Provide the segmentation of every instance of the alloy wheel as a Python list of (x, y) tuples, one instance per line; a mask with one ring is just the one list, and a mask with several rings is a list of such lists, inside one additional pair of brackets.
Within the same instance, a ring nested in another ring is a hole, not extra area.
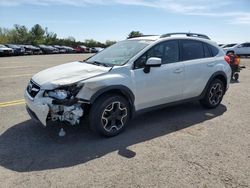
[(115, 102), (113, 102), (107, 106), (104, 110), (102, 114), (102, 119), (101, 119), (103, 127), (107, 132), (112, 132), (119, 131), (124, 125), (128, 114), (127, 113), (127, 108), (121, 102), (117, 101)]
[(209, 100), (210, 104), (215, 105), (217, 105), (221, 100), (223, 95), (223, 91), (222, 86), (220, 83), (215, 83), (211, 88), (209, 94)]

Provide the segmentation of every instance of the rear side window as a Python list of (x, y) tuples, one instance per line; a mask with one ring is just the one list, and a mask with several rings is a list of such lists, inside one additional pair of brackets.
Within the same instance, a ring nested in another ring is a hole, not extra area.
[(212, 53), (212, 55), (213, 57), (217, 55), (219, 53), (219, 49), (211, 45), (207, 44), (209, 47)]
[(245, 47), (250, 47), (250, 43), (244, 43), (240, 46)]
[(202, 42), (197, 41), (193, 40), (183, 40), (182, 42), (181, 40), (182, 48), (182, 60), (184, 61), (186, 60), (199, 59), (204, 57), (204, 51)]
[(203, 43), (204, 53), (204, 57), (207, 58), (208, 57), (212, 57), (212, 53), (207, 44), (205, 43)]

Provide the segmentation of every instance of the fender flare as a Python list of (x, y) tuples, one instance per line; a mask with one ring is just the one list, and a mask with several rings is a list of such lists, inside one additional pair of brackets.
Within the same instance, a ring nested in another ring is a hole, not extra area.
[(127, 87), (123, 85), (113, 85), (111, 86), (105, 87), (99, 90), (93, 95), (92, 96), (90, 99), (90, 103), (93, 103), (98, 97), (107, 92), (112, 91), (110, 92), (117, 90), (127, 97), (130, 101), (130, 103), (131, 101), (133, 105), (134, 103), (135, 97), (132, 91)]
[[(218, 72), (213, 73), (211, 77), (209, 79), (207, 83), (200, 96), (200, 98), (203, 98), (206, 94), (206, 92), (209, 86), (214, 79), (218, 76), (223, 76), (226, 81), (226, 83), (227, 85), (227, 77), (225, 73), (226, 72), (220, 71), (216, 71)], [(226, 88), (226, 84), (225, 86)]]
[(103, 94), (109, 92), (119, 91), (120, 92), (127, 98), (129, 103), (131, 107), (131, 117), (133, 117), (135, 113), (135, 108), (134, 103), (135, 97), (132, 91), (127, 87), (123, 85), (114, 85), (110, 86), (103, 88), (99, 90), (93, 95), (92, 96), (89, 101), (92, 105), (96, 99)]

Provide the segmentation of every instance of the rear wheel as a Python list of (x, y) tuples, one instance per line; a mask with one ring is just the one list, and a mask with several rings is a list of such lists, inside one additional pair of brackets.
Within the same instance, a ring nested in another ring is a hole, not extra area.
[(216, 80), (213, 80), (207, 89), (206, 93), (203, 99), (200, 100), (201, 105), (207, 108), (215, 108), (221, 103), (223, 96), (225, 92), (225, 87), (223, 82), (219, 79), (214, 79)]
[(234, 74), (234, 78), (237, 82), (239, 78), (239, 74), (237, 73)]
[(125, 128), (129, 119), (130, 109), (129, 110), (129, 105), (126, 99), (123, 97), (119, 95), (104, 95), (97, 99), (94, 103), (90, 110), (89, 118), (90, 128), (94, 131), (104, 136), (111, 137), (116, 135), (123, 131)]

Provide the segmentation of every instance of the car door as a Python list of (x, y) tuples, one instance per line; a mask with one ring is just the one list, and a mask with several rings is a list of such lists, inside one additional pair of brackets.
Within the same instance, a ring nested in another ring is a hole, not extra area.
[(182, 60), (185, 67), (184, 79), (183, 88), (183, 99), (187, 99), (199, 96), (202, 92), (206, 85), (209, 79), (214, 72), (216, 61), (213, 57), (214, 56), (219, 52), (217, 51), (216, 53), (216, 48), (210, 45), (197, 40), (182, 40), (180, 41), (181, 53), (181, 60)]
[[(166, 41), (156, 45), (149, 50), (134, 62), (134, 68), (132, 71), (136, 93), (135, 97), (135, 101), (136, 111), (141, 109), (159, 105), (172, 102), (177, 101), (182, 99), (182, 92), (183, 82), (184, 66), (182, 62), (179, 62), (179, 44), (177, 40), (170, 41)], [(151, 67), (150, 72), (146, 73), (143, 71), (145, 63), (151, 57), (156, 57), (161, 58), (163, 64), (159, 67)]]
[(240, 45), (240, 51), (239, 55), (246, 55), (250, 54), (250, 43), (242, 43), (244, 44)]

